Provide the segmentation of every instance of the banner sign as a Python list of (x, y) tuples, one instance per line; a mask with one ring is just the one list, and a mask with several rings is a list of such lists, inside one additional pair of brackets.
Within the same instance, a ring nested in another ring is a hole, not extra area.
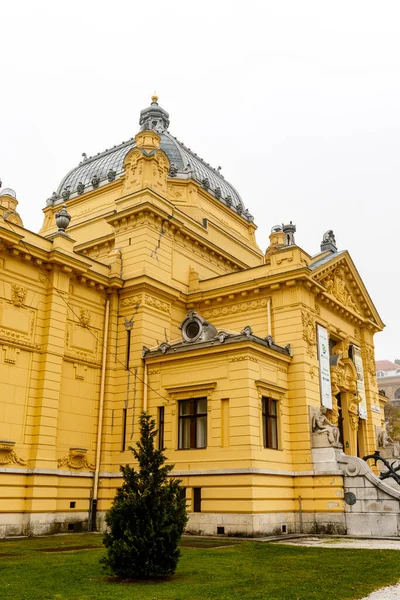
[(328, 409), (332, 409), (332, 397), (331, 386), (330, 367), (329, 344), (329, 340), (328, 331), (320, 325), (317, 325), (317, 334), (318, 352), (319, 364), (320, 384), (322, 405)]
[(357, 391), (358, 395), (361, 400), (359, 404), (359, 415), (361, 419), (367, 419), (367, 408), (365, 387), (364, 380), (363, 362), (362, 361), (361, 349), (358, 347), (353, 345), (353, 350), (352, 354), (354, 363), (357, 373)]

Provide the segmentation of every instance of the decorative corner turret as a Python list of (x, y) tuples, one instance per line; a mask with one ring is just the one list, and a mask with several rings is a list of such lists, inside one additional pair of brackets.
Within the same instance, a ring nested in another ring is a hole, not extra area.
[(23, 227), (23, 223), (21, 218), (16, 209), (18, 204), (16, 196), (16, 192), (10, 188), (4, 188), (0, 193), (0, 213), (4, 220), (17, 225)]
[(265, 255), (266, 257), (276, 252), (282, 248), (287, 244), (285, 244), (286, 234), (282, 229), (282, 225), (277, 225), (272, 227), (270, 237), (269, 235), (270, 244), (266, 251)]

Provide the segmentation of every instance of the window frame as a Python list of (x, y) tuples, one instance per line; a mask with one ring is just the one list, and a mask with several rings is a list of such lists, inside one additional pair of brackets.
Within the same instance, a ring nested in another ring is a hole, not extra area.
[[(264, 449), (279, 450), (279, 437), (278, 414), (278, 400), (275, 399), (268, 396), (262, 396), (261, 402), (262, 421), (263, 443)], [(271, 434), (269, 425), (273, 426), (274, 433)], [(275, 413), (270, 410), (273, 405)], [(275, 436), (275, 445), (273, 440)]]
[[(208, 421), (208, 398), (205, 396), (179, 400), (178, 405), (178, 450), (207, 449)], [(204, 435), (205, 445), (198, 445), (198, 428), (197, 426), (200, 419), (205, 419), (205, 430)], [(189, 422), (189, 444), (188, 448), (183, 445), (184, 441), (184, 431), (183, 427), (185, 422)], [(197, 412), (197, 406), (200, 401), (205, 403), (206, 408), (204, 412)], [(188, 414), (181, 414), (184, 403), (189, 404), (190, 409)]]

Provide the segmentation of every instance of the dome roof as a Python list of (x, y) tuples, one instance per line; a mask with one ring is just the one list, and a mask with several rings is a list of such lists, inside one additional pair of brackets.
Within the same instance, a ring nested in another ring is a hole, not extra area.
[(0, 196), (6, 196), (4, 195), (12, 196), (10, 197), (16, 198), (16, 193), (13, 189), (9, 188), (5, 188), (2, 190), (0, 190)]
[[(210, 193), (248, 220), (252, 222), (253, 218), (245, 207), (237, 190), (228, 182), (224, 178), (219, 171), (204, 161), (167, 131), (169, 123), (169, 114), (157, 104), (158, 97), (153, 96), (151, 106), (141, 111), (140, 118), (141, 130), (154, 129), (161, 137), (161, 148), (167, 155), (171, 163), (170, 176), (179, 179), (194, 178)], [(130, 150), (135, 147), (135, 139), (131, 139), (91, 157), (84, 156), (83, 160), (63, 178), (57, 190), (46, 203), (52, 205), (64, 202), (73, 196), (82, 194), (119, 178), (124, 172), (123, 166), (125, 157)]]

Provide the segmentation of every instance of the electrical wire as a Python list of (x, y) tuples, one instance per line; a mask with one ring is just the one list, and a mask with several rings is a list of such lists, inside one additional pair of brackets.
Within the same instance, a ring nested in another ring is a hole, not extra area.
[[(127, 369), (123, 362), (118, 357), (115, 353), (111, 351), (107, 348), (106, 350), (108, 355), (110, 356), (126, 370), (128, 370), (130, 374), (134, 375), (140, 382), (162, 399), (168, 403), (170, 401), (166, 398), (137, 375), (137, 366), (133, 372), (130, 367)], [(56, 291), (58, 295), (62, 300), (74, 316), (80, 321), (80, 318), (73, 308), (59, 291), (53, 284), (47, 271), (39, 265), (37, 265), (40, 271), (43, 273), (51, 287)], [(98, 338), (94, 331), (87, 327), (88, 330), (100, 346), (105, 347), (105, 343)], [(24, 246), (28, 254), (33, 258), (35, 258), (26, 243), (22, 239), (18, 242)], [(9, 221), (5, 221), (14, 233), (18, 234)]]

